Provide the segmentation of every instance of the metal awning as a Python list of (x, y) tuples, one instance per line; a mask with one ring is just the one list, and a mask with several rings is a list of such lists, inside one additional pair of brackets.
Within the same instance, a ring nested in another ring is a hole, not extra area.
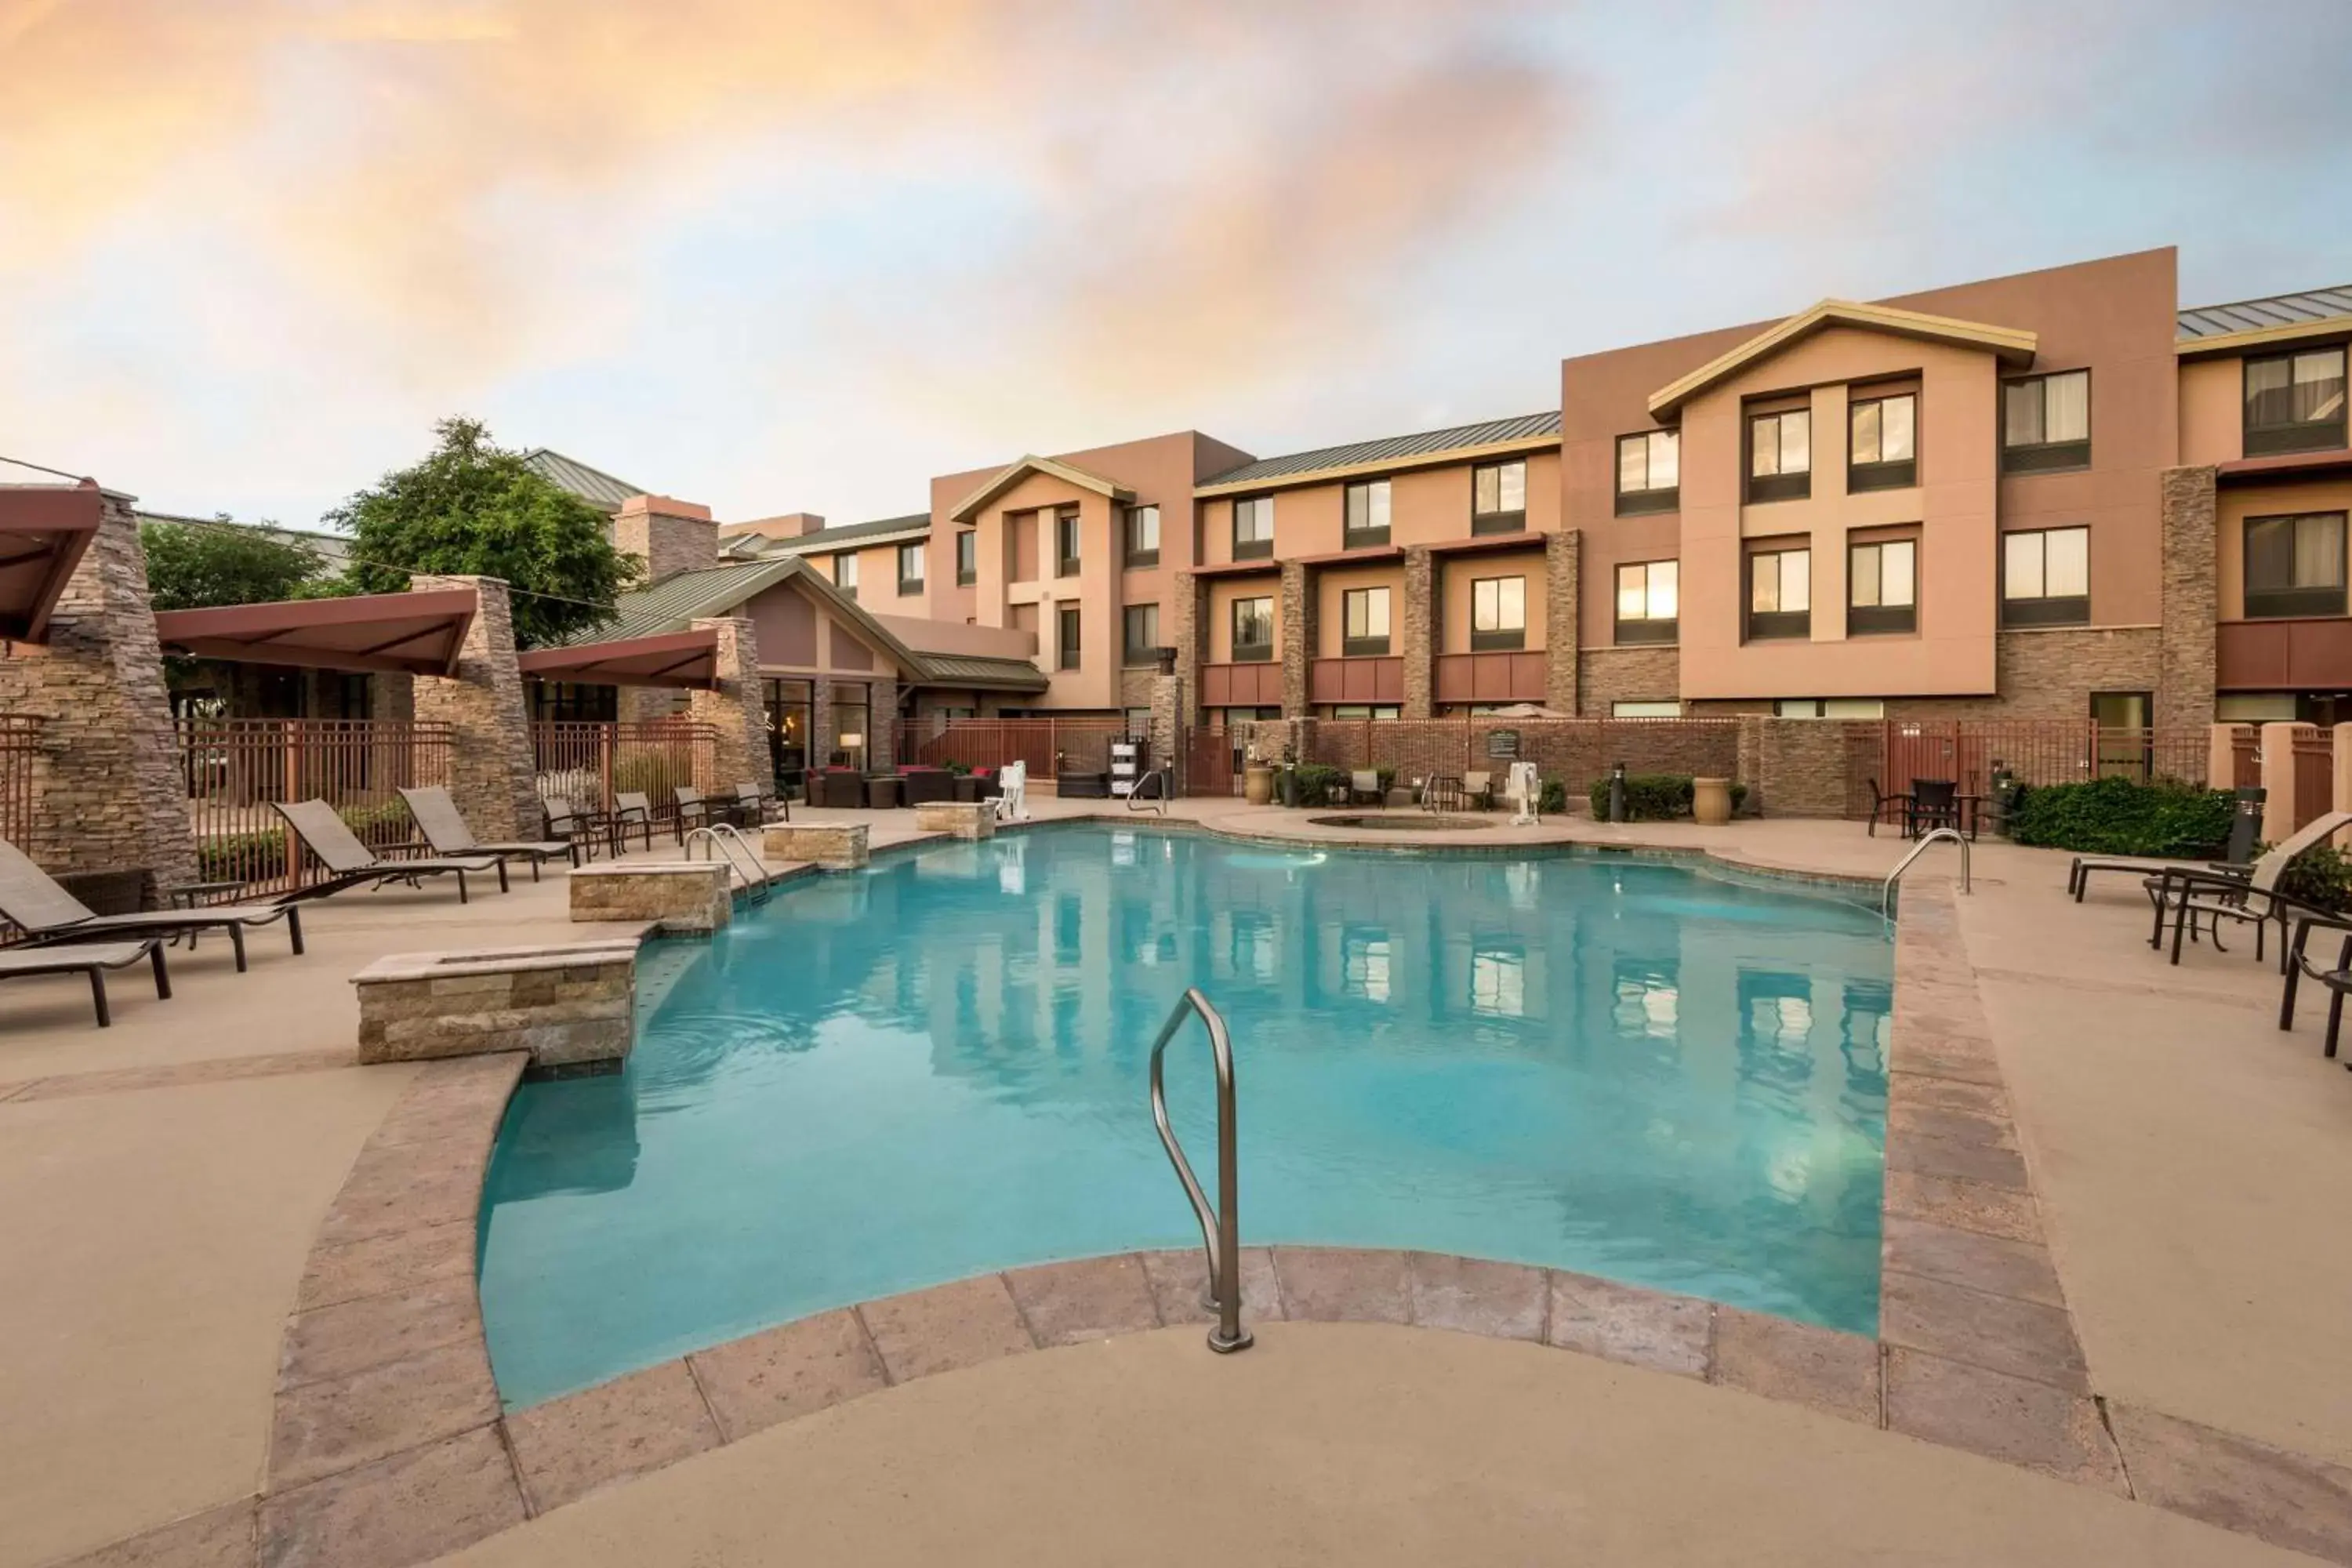
[(534, 649), (519, 655), (518, 667), (524, 677), (546, 681), (714, 689), (719, 628), (708, 626), (627, 638)]
[(93, 483), (76, 486), (0, 486), (0, 640), (46, 643), (50, 616), (64, 587), (100, 528), (102, 493)]
[(165, 651), (208, 658), (331, 669), (454, 676), (463, 643), (477, 609), (477, 595), (471, 588), (446, 588), (393, 594), (158, 612), (155, 617), (157, 633)]

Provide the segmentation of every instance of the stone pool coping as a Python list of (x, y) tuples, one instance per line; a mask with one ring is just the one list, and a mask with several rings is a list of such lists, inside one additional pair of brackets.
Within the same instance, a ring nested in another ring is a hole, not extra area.
[[(792, 1418), (913, 1379), (1009, 1355), (1208, 1319), (1198, 1300), (1206, 1268), (1197, 1251), (1135, 1253), (988, 1274), (776, 1325), (523, 1410), (502, 1411), (488, 1361), (474, 1270), (482, 1184), (499, 1122), (524, 1064), (513, 1054), (428, 1062), (364, 1148), (319, 1231), (283, 1340), (267, 1477), (260, 1496), (165, 1526), (75, 1562), (327, 1563), (394, 1568), (451, 1552), (552, 1508)], [(1875, 1341), (1718, 1304), (1542, 1268), (1432, 1254), (1286, 1246), (1244, 1248), (1244, 1320), (1386, 1322), (1513, 1339), (1699, 1379), (2037, 1470), (2335, 1561), (2352, 1564), (2352, 1469), (2096, 1394), (2066, 1310), (1947, 883), (1922, 879), (1900, 911), (1889, 1063), (1880, 1335)], [(915, 850), (940, 841), (928, 835), (888, 847)]]

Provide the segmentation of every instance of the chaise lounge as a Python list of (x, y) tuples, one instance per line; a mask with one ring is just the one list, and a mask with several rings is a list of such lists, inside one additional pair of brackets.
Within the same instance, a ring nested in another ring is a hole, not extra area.
[(2167, 868), (2145, 883), (2157, 907), (2150, 945), (2161, 949), (2167, 915), (2174, 921), (2169, 962), (2179, 964), (2184, 935), (2193, 934), (2200, 916), (2206, 920), (2208, 935), (2220, 952), (2219, 921), (2225, 919), (2255, 924), (2257, 959), (2263, 957), (2266, 926), (2274, 921), (2280, 925), (2281, 970), (2287, 973), (2290, 961), (2289, 929), (2299, 913), (2325, 913), (2277, 887), (2291, 862), (2298, 856), (2352, 826), (2352, 812), (2328, 812), (2258, 858), (2246, 874), (2181, 866)]
[(0, 915), (26, 931), (29, 945), (50, 945), (224, 930), (230, 937), (237, 971), (247, 968), (244, 937), (249, 928), (286, 920), (294, 953), (304, 952), (299, 911), (287, 903), (222, 906), (99, 916), (59, 885), (15, 846), (0, 838)]
[(321, 798), (296, 803), (277, 802), (272, 804), (312, 856), (329, 869), (329, 879), (291, 896), (301, 898), (325, 897), (354, 886), (408, 880), (413, 886), (421, 877), (448, 874), (456, 876), (461, 903), (467, 902), (467, 873), (496, 870), (502, 893), (509, 886), (504, 860), (487, 855), (440, 858), (385, 859), (366, 847), (333, 807)]
[(172, 995), (161, 939), (152, 937), (133, 941), (71, 946), (38, 946), (0, 950), (0, 980), (60, 973), (85, 973), (89, 977), (98, 1027), (110, 1027), (110, 1012), (104, 980), (104, 970), (127, 966), (144, 957), (150, 959), (158, 998), (167, 1000)]
[(445, 786), (401, 787), (400, 793), (429, 846), (441, 858), (492, 856), (502, 861), (523, 860), (529, 863), (535, 882), (541, 879), (541, 866), (546, 859), (566, 857), (575, 868), (580, 861), (580, 847), (576, 840), (517, 841), (486, 844), (478, 840)]

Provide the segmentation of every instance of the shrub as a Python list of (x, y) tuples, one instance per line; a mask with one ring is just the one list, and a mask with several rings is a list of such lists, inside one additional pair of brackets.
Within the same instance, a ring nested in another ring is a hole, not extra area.
[(2288, 896), (2330, 912), (2340, 913), (2352, 907), (2352, 858), (2330, 845), (2322, 844), (2305, 851), (2290, 862), (2280, 880), (2279, 889)]
[(1541, 780), (1538, 806), (1538, 814), (1564, 815), (1566, 809), (1567, 790), (1563, 780), (1553, 778)]
[(2024, 788), (2010, 819), (2010, 835), (2016, 843), (2085, 853), (2193, 859), (2214, 853), (2226, 844), (2233, 805), (2227, 793), (2192, 788), (2168, 782), (2144, 784), (2118, 776), (2074, 784)]
[(1331, 799), (1333, 790), (1349, 783), (1349, 771), (1337, 766), (1325, 764), (1301, 764), (1295, 769), (1296, 800), (1301, 806), (1322, 806)]
[[(1692, 775), (1666, 774), (1629, 774), (1625, 781), (1625, 810), (1627, 821), (1667, 820), (1692, 816), (1696, 783)], [(1594, 781), (1589, 790), (1590, 808), (1595, 820), (1607, 820), (1611, 780), (1605, 775)], [(1732, 809), (1736, 814), (1745, 801), (1747, 787), (1735, 782), (1729, 787)]]

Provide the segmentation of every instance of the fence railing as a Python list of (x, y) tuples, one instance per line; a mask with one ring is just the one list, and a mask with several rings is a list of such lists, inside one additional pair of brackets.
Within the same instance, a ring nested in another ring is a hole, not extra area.
[(36, 771), (39, 763), (44, 721), (32, 715), (0, 716), (0, 837), (29, 852), (33, 838)]
[(2231, 788), (2256, 788), (2262, 785), (2262, 763), (2259, 728), (2252, 725), (2238, 725), (2232, 729), (2231, 742), (2233, 772)]
[(541, 794), (560, 796), (580, 810), (611, 811), (617, 793), (645, 793), (657, 817), (665, 819), (675, 810), (674, 789), (684, 785), (709, 791), (738, 782), (715, 779), (716, 728), (708, 724), (678, 720), (625, 722), (542, 721), (531, 725), (536, 782)]
[[(1890, 721), (1848, 727), (1848, 793), (1850, 816), (1867, 815), (1873, 779), (1886, 795), (1908, 794), (1920, 780), (1953, 782), (1963, 795), (1984, 795), (1999, 772), (2030, 786), (2077, 783), (2098, 777), (2124, 777), (2144, 782), (2168, 780), (2201, 787), (2208, 783), (2211, 734), (2207, 727), (2130, 728), (2103, 726), (2087, 717), (2082, 720)], [(2258, 782), (2259, 758), (2252, 768)]]
[(174, 724), (179, 772), (192, 819), (201, 880), (242, 882), (256, 891), (289, 890), (317, 878), (271, 803), (321, 799), (332, 805), (362, 842), (381, 852), (411, 843), (414, 823), (397, 792), (400, 787), (448, 784), (453, 740), (452, 726), (437, 721), (257, 719), (183, 721)]
[(1545, 781), (1559, 780), (1574, 800), (1621, 761), (1632, 773), (1669, 773), (1731, 777), (1738, 768), (1739, 724), (1737, 719), (1578, 720), (1471, 719), (1319, 721), (1313, 726), (1310, 762), (1351, 770), (1389, 769), (1403, 781), (1485, 771), (1498, 779), (1514, 761), (1533, 762)]
[(2334, 779), (2334, 731), (2305, 725), (2294, 729), (2292, 746), (2294, 794), (2294, 826), (2298, 830), (2332, 807)]
[(950, 719), (920, 717), (898, 721), (895, 755), (900, 764), (943, 765), (953, 761), (976, 768), (998, 768), (1016, 760), (1024, 763), (1032, 779), (1057, 778), (1062, 772), (1103, 773), (1109, 769), (1109, 744), (1129, 733), (1126, 720), (1098, 716), (1066, 719)]

